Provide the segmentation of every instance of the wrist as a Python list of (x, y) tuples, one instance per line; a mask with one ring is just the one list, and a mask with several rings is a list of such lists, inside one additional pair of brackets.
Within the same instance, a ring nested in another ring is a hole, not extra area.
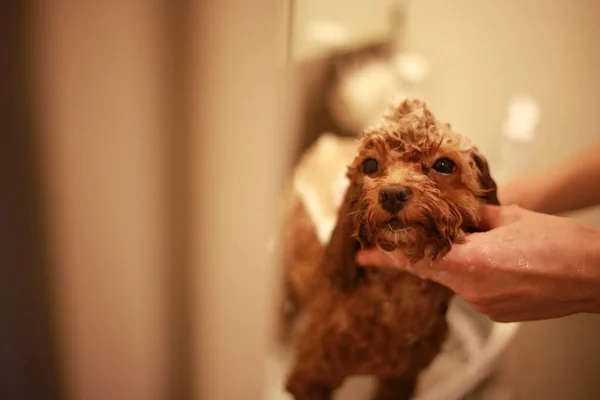
[(531, 174), (515, 178), (499, 191), (500, 200), (502, 205), (517, 205), (524, 209), (536, 212), (542, 212), (546, 213), (547, 205), (547, 200), (551, 197), (550, 193), (553, 185), (547, 176)]
[(588, 226), (582, 224), (583, 233), (581, 237), (582, 248), (581, 249), (582, 257), (580, 261), (580, 266), (574, 266), (577, 274), (582, 274), (581, 278), (585, 280), (586, 284), (586, 288), (580, 292), (586, 296), (583, 302), (583, 312), (600, 313), (600, 231), (599, 229)]
[(545, 175), (543, 176), (538, 175), (533, 177), (534, 181), (538, 183), (531, 187), (533, 202), (533, 211), (549, 214), (553, 214), (554, 213), (552, 202), (556, 197), (554, 193), (558, 185), (555, 176)]
[(565, 179), (559, 170), (551, 173), (540, 173), (531, 175), (522, 183), (523, 189), (521, 200), (524, 204), (523, 208), (533, 211), (546, 214), (557, 214), (567, 210), (569, 206), (564, 204), (564, 192), (565, 188), (563, 183)]

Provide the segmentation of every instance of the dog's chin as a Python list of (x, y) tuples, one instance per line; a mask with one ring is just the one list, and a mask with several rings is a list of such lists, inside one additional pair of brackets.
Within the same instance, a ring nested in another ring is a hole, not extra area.
[(373, 230), (375, 234), (375, 241), (377, 246), (386, 251), (392, 251), (396, 249), (402, 250), (416, 247), (422, 236), (422, 226), (415, 223), (404, 223), (395, 218), (393, 218), (381, 224), (377, 228)]

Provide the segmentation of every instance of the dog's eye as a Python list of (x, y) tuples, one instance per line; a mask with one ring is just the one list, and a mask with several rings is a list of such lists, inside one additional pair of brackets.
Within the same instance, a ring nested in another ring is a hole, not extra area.
[(372, 174), (377, 172), (379, 167), (378, 164), (377, 160), (373, 159), (374, 158), (370, 158), (363, 161), (362, 166), (363, 172), (366, 174)]
[(433, 169), (439, 173), (444, 174), (451, 174), (456, 171), (456, 166), (454, 162), (451, 160), (446, 158), (442, 158), (442, 159), (437, 160), (433, 166)]

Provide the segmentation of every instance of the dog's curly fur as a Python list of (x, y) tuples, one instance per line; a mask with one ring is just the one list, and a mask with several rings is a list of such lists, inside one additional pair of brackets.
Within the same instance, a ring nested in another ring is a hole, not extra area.
[[(338, 221), (327, 246), (323, 249), (314, 233), (314, 228), (300, 200), (296, 197), (290, 201), (285, 242), (287, 300), (295, 306), (286, 313), (286, 324), (292, 324), (301, 310), (307, 318), (295, 339), (295, 359), (285, 388), (298, 400), (329, 399), (345, 378), (354, 375), (374, 375), (380, 379), (375, 399), (407, 399), (412, 396), (419, 373), (428, 366), (439, 352), (447, 334), (446, 310), (453, 293), (443, 286), (398, 270), (359, 267), (354, 260), (357, 249), (376, 245), (386, 250), (401, 249), (413, 263), (426, 256), (436, 259), (443, 257), (454, 243), (464, 241), (465, 234), (477, 228), (479, 202), (497, 203), (496, 186), (489, 173), (486, 161), (465, 137), (453, 132), (449, 125), (439, 123), (421, 100), (409, 100), (390, 106), (379, 125), (366, 130), (358, 146), (358, 152), (347, 173), (350, 183), (338, 215)], [(381, 189), (399, 185), (413, 193), (400, 211), (386, 211), (381, 203)], [(441, 159), (450, 160), (455, 166), (454, 172), (445, 174), (436, 171), (434, 164)], [(378, 170), (365, 172), (363, 163), (369, 159), (376, 160)]]

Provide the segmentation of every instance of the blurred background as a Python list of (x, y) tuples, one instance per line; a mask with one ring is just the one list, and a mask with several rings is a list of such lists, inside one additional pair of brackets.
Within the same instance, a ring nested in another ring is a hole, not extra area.
[[(0, 184), (0, 399), (144, 400), (185, 399), (263, 399), (265, 387), (264, 361), (271, 327), (277, 252), (267, 250), (276, 225), (278, 197), (299, 155), (325, 131), (351, 138), (376, 117), (392, 94), (424, 97), (437, 116), (470, 137), (488, 157), (501, 182), (520, 172), (547, 167), (600, 141), (596, 116), (600, 95), (600, 3), (594, 0), (509, 0), (505, 1), (447, 0), (257, 0), (252, 2), (172, 0), (54, 0), (50, 2), (24, 0), (0, 5)], [(600, 316), (579, 315), (555, 320), (523, 324), (489, 382), (503, 387), (484, 398), (519, 399), (600, 399), (596, 377), (600, 364)], [(600, 211), (593, 208), (572, 216), (600, 227)]]

